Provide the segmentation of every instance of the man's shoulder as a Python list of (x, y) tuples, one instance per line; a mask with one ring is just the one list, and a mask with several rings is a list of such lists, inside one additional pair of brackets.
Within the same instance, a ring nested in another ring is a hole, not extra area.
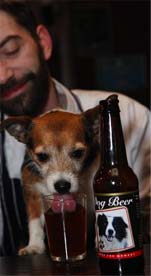
[(74, 89), (76, 90), (72, 90), (72, 91), (78, 98), (84, 110), (91, 108), (99, 104), (99, 101), (106, 99), (109, 95), (113, 94), (117, 94), (119, 99), (119, 104), (122, 110), (125, 111), (128, 109), (136, 110), (140, 110), (138, 111), (141, 112), (145, 113), (149, 111), (145, 106), (133, 99), (121, 93), (117, 92), (113, 92), (97, 90), (86, 90)]
[(108, 97), (108, 96), (113, 93), (104, 92), (106, 91), (92, 90), (85, 90), (76, 89), (72, 90), (72, 93), (77, 97), (80, 102), (82, 106), (83, 110), (85, 110), (89, 108), (91, 108), (99, 104), (99, 101), (103, 100)]

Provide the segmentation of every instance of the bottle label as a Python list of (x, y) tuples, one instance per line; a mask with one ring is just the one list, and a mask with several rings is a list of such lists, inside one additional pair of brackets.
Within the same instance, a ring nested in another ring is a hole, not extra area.
[(140, 209), (139, 196), (138, 191), (134, 191), (125, 193), (95, 194), (96, 221), (96, 230), (98, 249), (98, 255), (103, 258), (113, 259), (117, 259), (122, 258), (122, 259), (129, 258), (133, 258), (143, 254), (142, 247), (141, 222), (140, 213)]

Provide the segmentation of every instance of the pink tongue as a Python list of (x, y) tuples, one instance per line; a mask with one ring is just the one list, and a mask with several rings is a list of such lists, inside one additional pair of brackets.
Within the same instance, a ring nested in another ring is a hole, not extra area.
[(60, 213), (62, 211), (62, 207), (64, 207), (64, 211), (71, 212), (75, 211), (76, 206), (76, 202), (71, 194), (65, 194), (63, 195), (55, 194), (52, 203), (51, 207), (54, 213)]

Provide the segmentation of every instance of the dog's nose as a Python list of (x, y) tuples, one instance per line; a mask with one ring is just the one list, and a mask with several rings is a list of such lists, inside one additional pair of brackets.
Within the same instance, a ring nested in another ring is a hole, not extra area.
[(61, 194), (64, 194), (69, 192), (71, 186), (70, 182), (69, 182), (65, 180), (60, 180), (58, 181), (54, 184), (54, 185), (57, 192)]
[(113, 230), (111, 229), (108, 230), (108, 235), (111, 236), (113, 235)]

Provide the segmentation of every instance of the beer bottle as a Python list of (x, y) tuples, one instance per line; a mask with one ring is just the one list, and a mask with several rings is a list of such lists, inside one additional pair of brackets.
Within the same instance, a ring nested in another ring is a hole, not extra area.
[(120, 112), (118, 104), (118, 95), (111, 95), (105, 100), (100, 102), (100, 117), (101, 161), (101, 166), (95, 177), (94, 182), (95, 210), (96, 208), (96, 230), (98, 254), (101, 272), (101, 275), (144, 275), (144, 260), (143, 256), (141, 228), (140, 209), (138, 186), (138, 179), (132, 170), (128, 165), (120, 117)]

